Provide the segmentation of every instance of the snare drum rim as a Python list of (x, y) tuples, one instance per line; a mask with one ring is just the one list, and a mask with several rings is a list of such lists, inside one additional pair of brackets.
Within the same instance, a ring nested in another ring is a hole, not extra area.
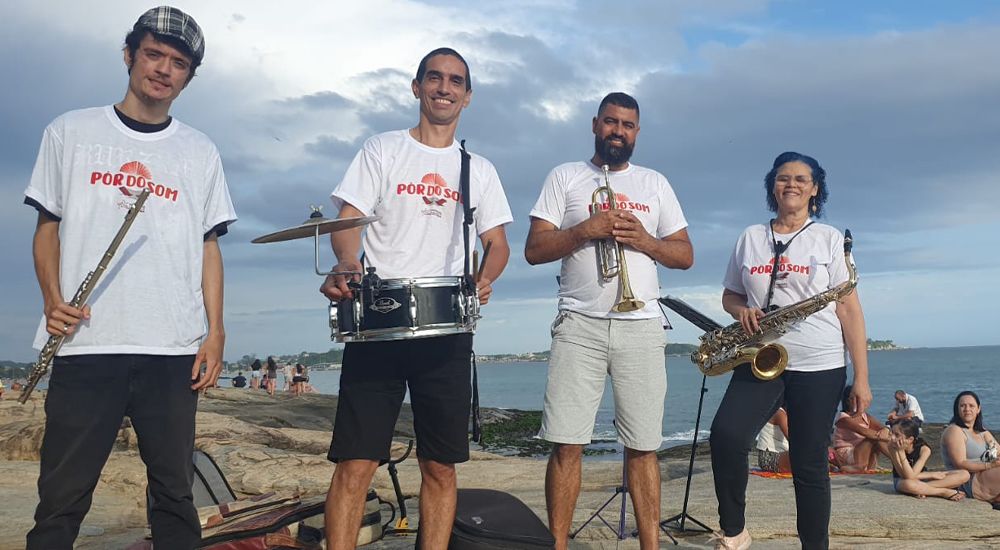
[(462, 277), (444, 276), (440, 277), (421, 277), (385, 279), (380, 279), (379, 289), (383, 290), (390, 290), (403, 289), (409, 287), (427, 288), (444, 287), (461, 287)]
[(475, 327), (461, 324), (437, 324), (416, 328), (401, 327), (382, 329), (371, 329), (355, 333), (343, 333), (336, 335), (335, 341), (339, 343), (395, 341), (456, 334), (475, 334)]

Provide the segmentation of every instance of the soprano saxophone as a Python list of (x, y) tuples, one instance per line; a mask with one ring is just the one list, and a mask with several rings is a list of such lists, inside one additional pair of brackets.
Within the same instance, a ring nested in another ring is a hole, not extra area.
[[(116, 252), (135, 219), (141, 210), (150, 192), (148, 188), (140, 193), (126, 214), (124, 221), (95, 269), (89, 272), (77, 290), (69, 304), (72, 308), (80, 308), (86, 303), (100, 278), (109, 265)], [(18, 399), (21, 404), (25, 403), (40, 380), (47, 373), (56, 354), (64, 342), (65, 334), (51, 335), (40, 352), (37, 362), (33, 366), (27, 381)]]
[(752, 335), (746, 333), (740, 322), (709, 332), (700, 337), (701, 343), (698, 350), (690, 357), (703, 373), (709, 376), (724, 374), (743, 364), (749, 363), (752, 374), (762, 380), (771, 380), (779, 376), (787, 366), (788, 358), (786, 348), (774, 341), (788, 330), (790, 326), (825, 308), (831, 302), (842, 299), (856, 287), (858, 279), (856, 270), (851, 253), (853, 241), (850, 231), (846, 229), (844, 241), (844, 256), (849, 275), (848, 280), (832, 288), (794, 304), (781, 307), (768, 313), (758, 321), (760, 330)]

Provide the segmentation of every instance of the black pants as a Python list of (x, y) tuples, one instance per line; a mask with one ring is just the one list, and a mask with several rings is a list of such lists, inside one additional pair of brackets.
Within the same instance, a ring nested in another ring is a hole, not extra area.
[(775, 380), (764, 382), (754, 377), (747, 366), (741, 366), (734, 371), (725, 395), (712, 424), (710, 442), (716, 494), (719, 502), (720, 525), (726, 536), (738, 535), (745, 527), (746, 490), (748, 479), (748, 455), (760, 430), (784, 401), (788, 417), (790, 458), (795, 492), (798, 534), (803, 548), (828, 548), (831, 499), (827, 452), (834, 419), (846, 379), (846, 367), (816, 372), (800, 372), (786, 371)]
[(190, 390), (193, 356), (109, 355), (87, 355), (55, 358), (45, 404), (46, 424), (41, 450), (41, 461), (38, 485), (40, 501), (35, 512), (35, 527), (27, 534), (27, 548), (51, 550), (71, 549), (87, 512), (102, 469), (112, 449), (124, 416), (129, 416), (137, 435), (140, 454), (147, 468), (147, 477), (152, 497), (151, 526), (155, 548), (190, 549), (200, 540), (200, 525), (192, 497), (193, 463), (192, 459), (197, 392)]
[(334, 426), (334, 433), (328, 457), (331, 461), (362, 459), (384, 462), (388, 460), (392, 436), (407, 389), (409, 390), (418, 457), (446, 464), (462, 463), (469, 460), (468, 432), (471, 400), (471, 372), (472, 334), (453, 334), (433, 337), (379, 342), (350, 343), (345, 346), (340, 382), (340, 392)]

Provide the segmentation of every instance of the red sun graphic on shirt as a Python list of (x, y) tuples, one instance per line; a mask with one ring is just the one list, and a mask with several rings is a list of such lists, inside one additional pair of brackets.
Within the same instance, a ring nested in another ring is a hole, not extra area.
[(148, 180), (152, 180), (152, 173), (145, 165), (138, 161), (131, 161), (121, 166), (119, 170), (121, 173), (140, 176)]
[(116, 188), (123, 194), (127, 196), (135, 196), (144, 189), (148, 189), (151, 196), (158, 197), (173, 202), (177, 202), (180, 194), (179, 190), (161, 182), (153, 180), (152, 171), (140, 161), (130, 161), (120, 166), (117, 172), (103, 171), (93, 171), (90, 176), (89, 185), (96, 187), (111, 187)]
[(421, 183), (427, 184), (429, 186), (436, 186), (434, 187), (428, 187), (428, 192), (423, 198), (424, 202), (429, 205), (434, 204), (438, 206), (443, 206), (446, 202), (446, 198), (434, 198), (435, 192), (439, 190), (443, 192), (444, 189), (448, 189), (447, 183), (441, 175), (437, 173), (426, 173), (421, 179)]

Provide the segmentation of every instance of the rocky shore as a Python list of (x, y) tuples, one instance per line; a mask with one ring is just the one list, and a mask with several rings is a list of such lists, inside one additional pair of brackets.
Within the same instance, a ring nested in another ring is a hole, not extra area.
[[(212, 455), (236, 492), (246, 496), (272, 491), (297, 491), (305, 495), (325, 493), (334, 467), (325, 459), (337, 397), (313, 394), (294, 397), (279, 393), (274, 399), (263, 393), (225, 388), (209, 390), (199, 404), (195, 446)], [(832, 548), (1000, 548), (1000, 514), (986, 503), (968, 500), (957, 504), (939, 499), (920, 500), (894, 494), (889, 474), (833, 477)], [(22, 407), (10, 394), (0, 401), (0, 515), (6, 519), (0, 527), (0, 549), (22, 548), (37, 498), (38, 451), (44, 426), (43, 397), (38, 393)], [(516, 412), (488, 410), (483, 413), (490, 425), (488, 451), (473, 451), (472, 460), (459, 466), (459, 486), (496, 488), (516, 495), (544, 519), (544, 460), (510, 455), (544, 452), (544, 444), (533, 442), (523, 448), (513, 444), (532, 431), (535, 416)], [(134, 433), (127, 427), (123, 429), (96, 490), (93, 506), (84, 524), (77, 549), (121, 548), (145, 534), (144, 470), (138, 457)], [(748, 489), (748, 527), (754, 538), (754, 548), (797, 548), (792, 480), (751, 477)], [(603, 459), (585, 462), (582, 489), (573, 525), (581, 524), (613, 495), (621, 474), (620, 461)], [(717, 529), (716, 507), (707, 443), (701, 443), (695, 462), (688, 509), (689, 516)], [(680, 511), (683, 502), (690, 447), (682, 446), (661, 452), (663, 483), (662, 509), (664, 518)], [(572, 548), (639, 548), (634, 538), (619, 542), (611, 530), (595, 520), (573, 541)], [(414, 498), (407, 501), (412, 526), (416, 521), (419, 474), (414, 458), (398, 465), (403, 491)], [(669, 531), (681, 542), (677, 548), (711, 548), (707, 533)], [(395, 500), (386, 468), (380, 468), (373, 485), (384, 499)], [(395, 432), (401, 442), (412, 437), (412, 414), (405, 406)], [(411, 537), (388, 537), (368, 548), (411, 548)], [(925, 436), (935, 453), (936, 464), (940, 465), (937, 440), (942, 426), (930, 425)], [(603, 516), (613, 524), (618, 521), (618, 502), (606, 509)], [(630, 505), (626, 522), (634, 527)], [(675, 547), (664, 537), (663, 548)]]

